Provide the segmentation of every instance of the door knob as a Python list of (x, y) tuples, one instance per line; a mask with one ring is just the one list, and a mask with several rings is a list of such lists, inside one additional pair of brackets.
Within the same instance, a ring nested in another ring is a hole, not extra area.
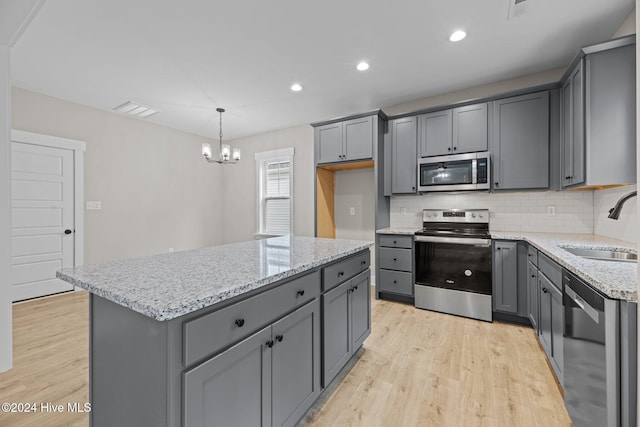
[(65, 235), (68, 235), (72, 233), (72, 230), (68, 229), (67, 228), (64, 232)]

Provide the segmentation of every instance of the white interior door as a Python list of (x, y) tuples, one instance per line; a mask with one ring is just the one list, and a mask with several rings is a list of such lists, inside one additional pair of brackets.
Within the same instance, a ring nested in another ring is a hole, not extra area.
[(72, 150), (12, 142), (12, 244), (11, 289), (12, 301), (16, 301), (72, 290), (71, 285), (56, 278), (56, 270), (74, 266), (74, 154)]

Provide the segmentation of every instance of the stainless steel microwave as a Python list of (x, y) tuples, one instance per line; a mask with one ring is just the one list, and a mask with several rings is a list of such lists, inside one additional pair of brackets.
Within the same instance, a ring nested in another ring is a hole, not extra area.
[(423, 192), (446, 191), (490, 190), (490, 152), (478, 152), (476, 153), (471, 153), (421, 158), (418, 163), (418, 191)]

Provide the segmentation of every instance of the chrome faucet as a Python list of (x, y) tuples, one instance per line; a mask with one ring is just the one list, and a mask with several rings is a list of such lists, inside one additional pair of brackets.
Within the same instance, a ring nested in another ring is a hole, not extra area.
[(637, 196), (637, 191), (633, 191), (633, 192), (627, 194), (618, 200), (616, 204), (613, 208), (609, 210), (609, 213), (608, 218), (616, 220), (618, 220), (623, 206), (626, 201), (631, 198)]

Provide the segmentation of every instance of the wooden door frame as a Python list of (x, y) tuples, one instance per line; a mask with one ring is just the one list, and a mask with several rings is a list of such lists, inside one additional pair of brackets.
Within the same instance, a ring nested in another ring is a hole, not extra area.
[(74, 190), (74, 260), (73, 258), (74, 268), (84, 264), (84, 153), (86, 150), (86, 142), (41, 134), (17, 130), (11, 130), (11, 143), (15, 142), (46, 147), (72, 150), (74, 162), (74, 182), (73, 186)]

